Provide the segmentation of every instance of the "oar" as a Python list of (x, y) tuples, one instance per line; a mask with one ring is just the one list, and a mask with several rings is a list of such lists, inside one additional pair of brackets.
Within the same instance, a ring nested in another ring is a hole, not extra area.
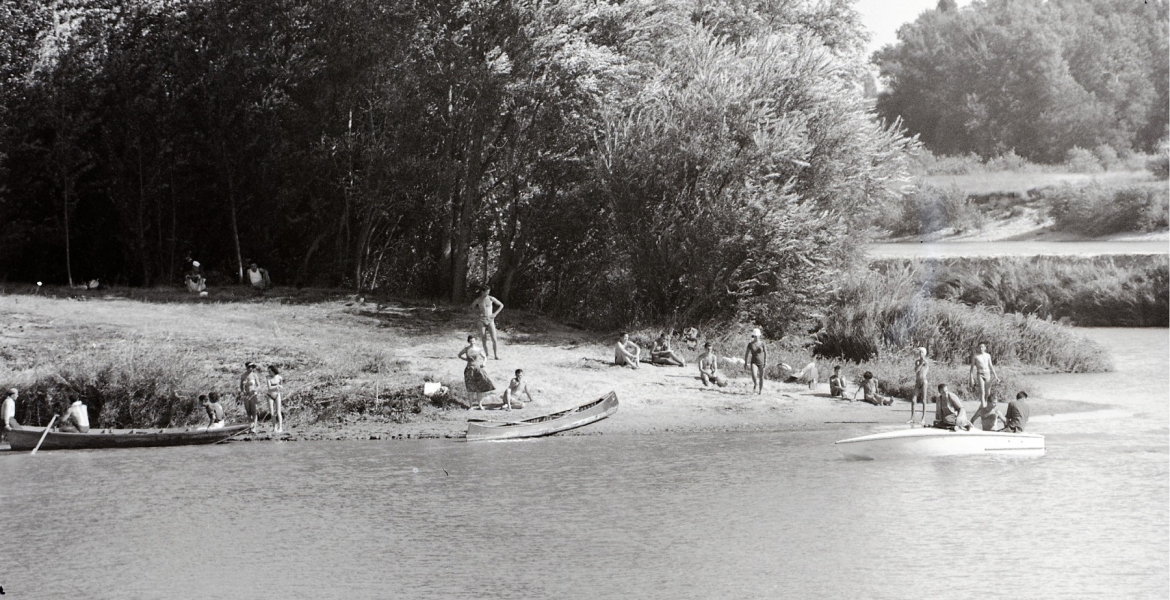
[(227, 437), (214, 443), (218, 444), (226, 442), (232, 438), (250, 431), (250, 430), (246, 428), (232, 434)]
[(49, 423), (46, 427), (34, 449), (31, 451), (30, 455), (35, 455), (39, 449), (42, 444), (55, 421), (58, 415), (54, 414)]
[(523, 425), (533, 425), (533, 423), (522, 421), (512, 421), (491, 419), (469, 418), (467, 422), (475, 422), (498, 423), (510, 424)]

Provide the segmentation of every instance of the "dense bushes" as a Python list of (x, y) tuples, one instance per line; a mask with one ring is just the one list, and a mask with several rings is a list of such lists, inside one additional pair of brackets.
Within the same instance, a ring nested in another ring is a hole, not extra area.
[(1064, 187), (1054, 190), (1044, 190), (1041, 197), (1050, 204), (1049, 214), (1055, 219), (1054, 230), (1071, 232), (1092, 236), (1099, 236), (1124, 232), (1148, 232), (1167, 228), (1170, 223), (1170, 191), (1163, 185), (1137, 187), (1109, 188), (1094, 184), (1081, 188)]
[(950, 228), (957, 232), (981, 229), (985, 225), (986, 217), (965, 192), (954, 186), (943, 188), (927, 185), (923, 185), (893, 202), (887, 204), (886, 210), (878, 216), (876, 224), (896, 237), (911, 235), (923, 235)]

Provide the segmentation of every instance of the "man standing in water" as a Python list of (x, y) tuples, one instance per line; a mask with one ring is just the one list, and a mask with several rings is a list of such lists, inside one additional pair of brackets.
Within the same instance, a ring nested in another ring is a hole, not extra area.
[(980, 342), (977, 353), (972, 356), (970, 374), (970, 385), (974, 386), (977, 378), (980, 397), (980, 410), (989, 410), (988, 403), (988, 390), (993, 376), (997, 382), (1001, 380), (993, 367), (991, 355), (987, 353), (987, 342)]
[(472, 303), (473, 310), (477, 310), (479, 314), (479, 320), (481, 344), (486, 355), (488, 335), (491, 339), (494, 359), (499, 361), (497, 341), (497, 333), (494, 320), (505, 306), (498, 300), (490, 295), (490, 286), (484, 285), (478, 297)]

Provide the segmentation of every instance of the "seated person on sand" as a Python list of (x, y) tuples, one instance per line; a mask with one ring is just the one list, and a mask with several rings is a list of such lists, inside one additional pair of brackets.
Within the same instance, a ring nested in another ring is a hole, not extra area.
[(720, 375), (718, 371), (718, 358), (711, 348), (710, 342), (704, 344), (704, 352), (698, 357), (698, 366), (700, 374), (700, 379), (705, 387), (712, 383), (720, 387), (726, 387), (728, 384), (727, 380)]
[(520, 409), (524, 408), (524, 403), (520, 398), (521, 392), (527, 397), (529, 402), (534, 401), (523, 378), (523, 370), (518, 368), (515, 372), (515, 376), (509, 383), (502, 396), (504, 410), (510, 410), (514, 408)]
[(699, 331), (694, 327), (690, 327), (683, 331), (683, 338), (687, 348), (693, 351), (697, 348), (699, 337)]
[(933, 426), (937, 428), (971, 430), (971, 424), (967, 417), (962, 401), (957, 395), (949, 391), (947, 384), (941, 382), (938, 386), (939, 393), (936, 399), (936, 420)]
[(841, 366), (836, 365), (829, 379), (830, 391), (831, 396), (836, 397), (844, 397), (846, 392), (846, 383), (840, 373)]
[(249, 267), (245, 272), (247, 279), (250, 284), (258, 293), (262, 293), (271, 287), (271, 283), (268, 271), (262, 268), (259, 268), (255, 262), (251, 262)]
[(815, 389), (818, 379), (818, 372), (815, 362), (809, 362), (802, 370), (797, 372), (790, 366), (781, 362), (781, 367), (790, 373), (786, 379), (786, 383), (807, 383), (810, 390)]
[(189, 292), (196, 293), (204, 291), (206, 287), (205, 279), (200, 272), (200, 263), (197, 261), (193, 261), (191, 270), (185, 275), (184, 282)]
[(669, 338), (666, 333), (662, 333), (654, 343), (651, 352), (651, 359), (653, 363), (685, 367), (685, 360), (674, 353), (671, 348)]
[(69, 406), (63, 415), (59, 429), (61, 432), (84, 433), (88, 433), (90, 429), (90, 425), (87, 406), (78, 398)]
[(1021, 391), (1017, 393), (1015, 400), (1009, 402), (1004, 418), (1005, 424), (1003, 431), (1015, 433), (1023, 433), (1030, 415), (1030, 409), (1025, 401), (1028, 397), (1027, 392)]
[(878, 382), (871, 372), (866, 371), (863, 376), (863, 381), (852, 397), (856, 401), (858, 393), (863, 393), (862, 400), (875, 406), (888, 405), (892, 404), (892, 398), (882, 398), (878, 393)]
[(620, 337), (615, 347), (615, 365), (620, 366), (629, 366), (636, 369), (640, 360), (641, 348), (629, 340), (629, 334), (623, 332)]
[(210, 423), (206, 428), (209, 430), (220, 429), (225, 426), (224, 415), (224, 410), (219, 401), (218, 392), (212, 392), (207, 395), (200, 395), (199, 399), (206, 412)]

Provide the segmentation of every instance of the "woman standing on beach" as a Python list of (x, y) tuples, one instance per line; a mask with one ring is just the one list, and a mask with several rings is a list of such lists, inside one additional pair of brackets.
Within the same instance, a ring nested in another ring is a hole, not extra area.
[(484, 395), (494, 390), (494, 386), (483, 367), (486, 356), (477, 346), (475, 336), (467, 336), (467, 345), (459, 352), (458, 357), (463, 359), (467, 362), (464, 373), (465, 386), (469, 395), (469, 404), (475, 399), (479, 409), (483, 409), (482, 399)]
[(767, 349), (762, 339), (762, 334), (761, 329), (757, 328), (752, 331), (752, 339), (747, 345), (745, 356), (745, 366), (750, 370), (753, 383), (753, 391), (758, 394), (762, 394), (764, 375), (767, 364)]
[(268, 388), (267, 393), (268, 397), (269, 411), (274, 421), (274, 433), (283, 432), (282, 405), (283, 379), (277, 367), (273, 365), (269, 365), (268, 370), (269, 374), (268, 381)]

